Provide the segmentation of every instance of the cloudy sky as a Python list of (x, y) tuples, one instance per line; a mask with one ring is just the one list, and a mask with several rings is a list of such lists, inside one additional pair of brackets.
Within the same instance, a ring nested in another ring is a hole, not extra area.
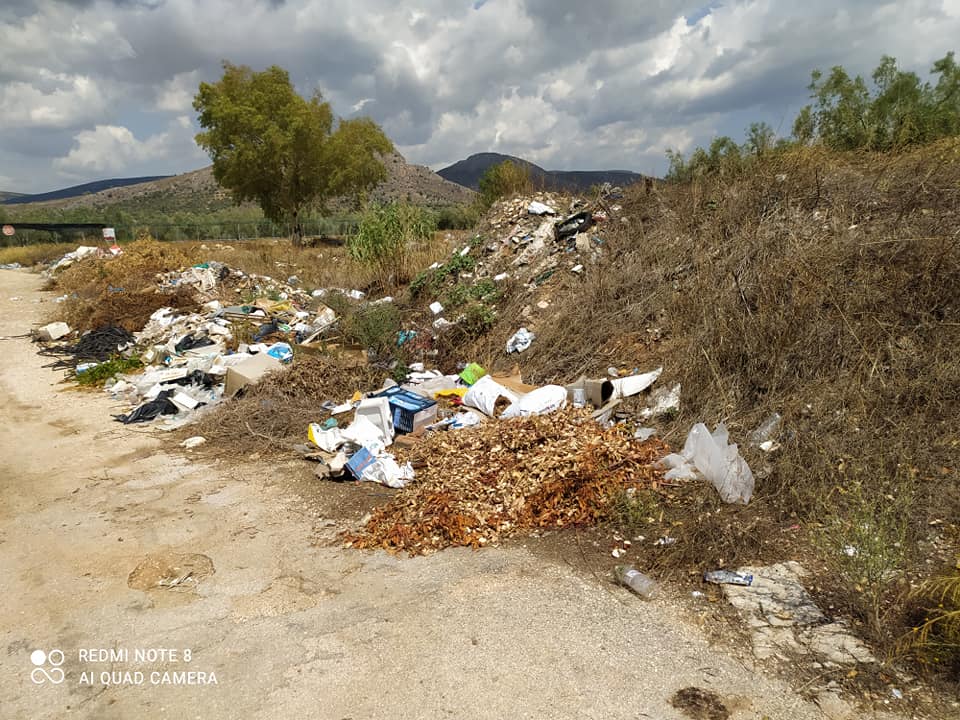
[(379, 122), (408, 160), (438, 169), (472, 153), (489, 150), (520, 155), (551, 169), (617, 168), (662, 173), (666, 147), (687, 150), (719, 133), (740, 137), (751, 120), (765, 120), (786, 136), (798, 108), (805, 103), (810, 70), (839, 64), (867, 75), (885, 52), (925, 77), (932, 61), (960, 44), (960, 0), (837, 1), (707, 0), (285, 0), (0, 0), (0, 189), (34, 193), (98, 178), (184, 172), (209, 164), (192, 139), (198, 129), (191, 101), (200, 81), (218, 79), (221, 59), (261, 69), (273, 63), (285, 67), (302, 94), (320, 89), (340, 116), (369, 115)]

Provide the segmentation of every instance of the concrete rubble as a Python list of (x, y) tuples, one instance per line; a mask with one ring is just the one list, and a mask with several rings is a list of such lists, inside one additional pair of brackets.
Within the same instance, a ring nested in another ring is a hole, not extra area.
[(735, 608), (750, 631), (754, 654), (757, 659), (779, 658), (785, 660), (791, 655), (815, 655), (824, 664), (830, 666), (875, 663), (876, 659), (863, 643), (854, 636), (846, 624), (841, 621), (829, 619), (815, 603), (801, 581), (808, 573), (799, 563), (792, 561), (763, 567), (741, 567), (737, 572), (754, 575), (751, 586), (722, 585), (723, 594)]

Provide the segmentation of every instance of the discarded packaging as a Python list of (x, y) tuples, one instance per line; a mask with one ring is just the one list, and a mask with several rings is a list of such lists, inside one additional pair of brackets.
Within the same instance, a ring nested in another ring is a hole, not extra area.
[(650, 387), (662, 374), (663, 369), (662, 367), (647, 373), (619, 378), (615, 379), (611, 381), (614, 389), (614, 398), (624, 398), (636, 395)]
[(469, 363), (459, 375), (460, 379), (468, 386), (475, 384), (478, 380), (487, 374), (485, 369), (476, 363)]
[(661, 461), (661, 465), (671, 469), (665, 474), (665, 479), (694, 478), (692, 466), (699, 470), (705, 478), (714, 484), (724, 502), (748, 504), (754, 488), (754, 478), (752, 472), (746, 462), (739, 453), (736, 444), (728, 444), (728, 433), (724, 424), (720, 423), (711, 436), (705, 424), (698, 423), (691, 429), (681, 453), (668, 455)]
[(63, 322), (54, 322), (40, 328), (38, 333), (41, 340), (54, 341), (61, 339), (71, 332), (70, 326)]
[(377, 397), (388, 399), (392, 416), (392, 421), (395, 432), (402, 433), (412, 433), (431, 424), (436, 420), (438, 407), (436, 401), (429, 399), (410, 391), (405, 390), (399, 387), (392, 387), (377, 394)]
[(375, 458), (372, 463), (364, 463), (359, 479), (364, 481), (373, 482), (392, 488), (403, 488), (414, 476), (414, 469), (408, 461), (401, 467), (392, 455), (384, 454)]
[(532, 215), (555, 215), (556, 211), (554, 209), (543, 203), (538, 201), (532, 201), (527, 208), (527, 212)]
[(434, 301), (436, 302), (431, 303), (429, 307), (431, 311), (434, 315), (439, 315), (445, 309), (441, 303)]
[(464, 396), (463, 400), (464, 404), (480, 411), (490, 417), (494, 416), (497, 401), (500, 397), (504, 397), (513, 405), (520, 397), (487, 375), (476, 382)]
[(507, 342), (505, 351), (509, 354), (515, 352), (520, 353), (528, 349), (535, 338), (535, 334), (529, 331), (525, 327), (521, 327)]
[(392, 439), (395, 431), (391, 417), (391, 409), (389, 399), (384, 397), (362, 399), (356, 410), (356, 417), (364, 417), (371, 421), (381, 432), (384, 436)]
[(535, 415), (542, 415), (552, 413), (566, 406), (567, 402), (567, 389), (557, 385), (546, 385), (523, 396), (508, 407), (501, 416), (505, 419)]
[(124, 424), (131, 424), (151, 421), (160, 415), (176, 414), (179, 410), (170, 398), (174, 394), (175, 390), (165, 390), (158, 394), (156, 398), (136, 408), (128, 414), (124, 415), (123, 414), (113, 415), (114, 419)]
[(225, 397), (232, 397), (249, 385), (258, 383), (267, 373), (282, 368), (283, 364), (276, 358), (266, 353), (260, 353), (246, 359), (228, 368), (226, 373), (224, 393)]
[(206, 438), (202, 436), (193, 436), (183, 441), (180, 446), (187, 449), (191, 449), (200, 446), (206, 442)]
[(704, 574), (704, 581), (716, 584), (725, 584), (745, 586), (750, 586), (753, 582), (753, 575), (751, 574), (737, 572), (726, 570), (718, 570), (714, 571), (709, 571)]

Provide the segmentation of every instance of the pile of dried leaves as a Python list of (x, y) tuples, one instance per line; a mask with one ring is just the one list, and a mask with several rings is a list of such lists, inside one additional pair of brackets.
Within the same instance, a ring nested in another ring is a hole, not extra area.
[(663, 474), (652, 465), (670, 451), (664, 443), (655, 439), (640, 443), (621, 428), (605, 429), (581, 411), (566, 411), (547, 416), (522, 418), (486, 423), (476, 428), (438, 434), (424, 441), (409, 457), (417, 469), (416, 480), (398, 493), (390, 503), (375, 511), (363, 530), (346, 538), (356, 548), (380, 548), (423, 555), (452, 545), (481, 547), (525, 529), (563, 527), (597, 522), (607, 514), (610, 500), (627, 487), (640, 485), (657, 490), (661, 484)]

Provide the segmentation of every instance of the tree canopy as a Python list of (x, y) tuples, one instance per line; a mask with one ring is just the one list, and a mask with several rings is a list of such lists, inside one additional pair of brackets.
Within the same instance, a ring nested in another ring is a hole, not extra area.
[(837, 151), (865, 150), (888, 151), (960, 135), (960, 68), (951, 52), (931, 66), (931, 80), (923, 82), (917, 74), (900, 70), (894, 57), (884, 56), (871, 75), (872, 87), (860, 76), (851, 76), (842, 66), (835, 66), (827, 73), (814, 69), (809, 87), (812, 103), (802, 108), (794, 121), (792, 138), (776, 138), (773, 129), (765, 123), (752, 123), (745, 132), (746, 142), (741, 146), (728, 136), (720, 136), (714, 139), (708, 149), (696, 148), (687, 159), (679, 152), (667, 150), (670, 166), (667, 179), (682, 180), (705, 174), (720, 175), (739, 171), (754, 158), (792, 146), (818, 143)]
[(379, 127), (369, 118), (335, 119), (329, 103), (317, 92), (308, 100), (297, 94), (285, 69), (273, 65), (260, 73), (225, 61), (223, 77), (217, 83), (201, 83), (194, 102), (203, 131), (196, 136), (197, 143), (207, 151), (212, 159), (214, 176), (223, 187), (231, 191), (235, 202), (254, 201), (260, 205), (265, 216), (273, 221), (292, 223), (295, 243), (302, 239), (300, 220), (305, 209), (312, 208), (325, 212), (327, 200), (341, 196), (357, 196), (386, 178), (386, 170), (379, 157), (394, 150), (392, 144)]

